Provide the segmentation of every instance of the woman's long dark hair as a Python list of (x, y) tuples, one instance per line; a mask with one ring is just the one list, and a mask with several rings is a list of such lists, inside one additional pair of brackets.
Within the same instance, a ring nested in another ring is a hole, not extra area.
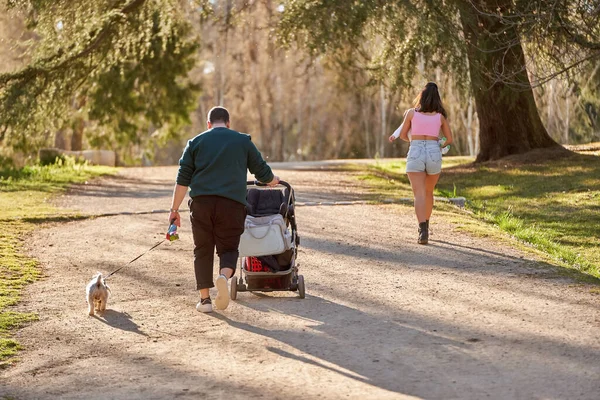
[(436, 112), (441, 114), (447, 119), (447, 114), (442, 104), (437, 85), (433, 82), (428, 82), (422, 91), (415, 99), (414, 107), (418, 112), (425, 113)]

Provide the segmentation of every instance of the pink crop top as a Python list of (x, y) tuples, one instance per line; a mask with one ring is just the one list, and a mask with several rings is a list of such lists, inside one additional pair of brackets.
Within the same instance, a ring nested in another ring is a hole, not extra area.
[(428, 115), (420, 113), (415, 110), (413, 117), (411, 121), (411, 129), (412, 135), (419, 135), (437, 137), (439, 136), (439, 132), (441, 128), (441, 114), (437, 113), (434, 115)]

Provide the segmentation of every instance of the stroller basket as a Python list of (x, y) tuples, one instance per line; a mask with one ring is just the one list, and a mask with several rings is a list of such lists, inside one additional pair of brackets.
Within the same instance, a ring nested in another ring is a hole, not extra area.
[(273, 268), (265, 262), (263, 257), (246, 257), (243, 265), (246, 276), (247, 283), (250, 290), (256, 290), (267, 291), (287, 289), (292, 283), (292, 277), (293, 277), (291, 265), (287, 267), (287, 269), (278, 271), (270, 269)]

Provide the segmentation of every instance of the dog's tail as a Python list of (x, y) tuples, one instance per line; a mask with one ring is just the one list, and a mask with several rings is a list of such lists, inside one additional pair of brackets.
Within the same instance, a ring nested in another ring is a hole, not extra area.
[(103, 283), (102, 282), (102, 274), (100, 273), (98, 273), (97, 278), (95, 285), (99, 288), (101, 287)]

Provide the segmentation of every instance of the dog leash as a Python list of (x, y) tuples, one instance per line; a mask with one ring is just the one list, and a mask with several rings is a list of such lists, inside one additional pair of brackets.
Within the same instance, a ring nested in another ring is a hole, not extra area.
[(163, 239), (163, 240), (157, 243), (149, 249), (144, 252), (126, 264), (122, 266), (116, 270), (107, 275), (104, 279), (107, 279), (117, 272), (135, 261), (140, 258), (144, 255), (157, 247), (167, 240), (168, 239)]
[(174, 225), (175, 219), (173, 219), (170, 224), (168, 232), (165, 239), (156, 243), (156, 244), (129, 262), (116, 270), (107, 275), (104, 279), (107, 279), (113, 275), (120, 270), (137, 260), (147, 253), (154, 249), (163, 243), (168, 240), (170, 241), (177, 240), (179, 237), (177, 233), (176, 226)]

